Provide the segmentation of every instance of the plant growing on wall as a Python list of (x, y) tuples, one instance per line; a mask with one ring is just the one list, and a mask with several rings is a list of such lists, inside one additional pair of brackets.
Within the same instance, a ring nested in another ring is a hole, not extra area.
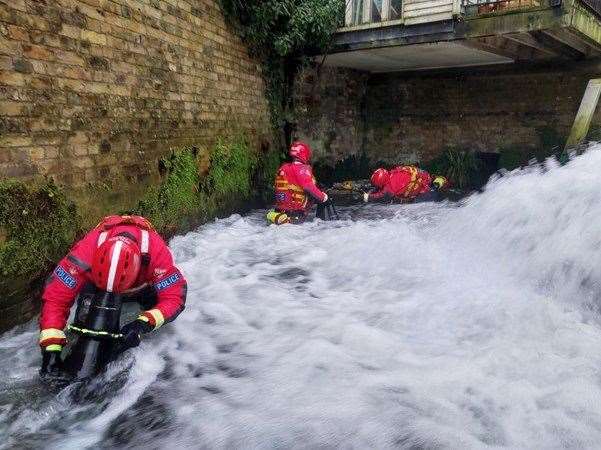
[(193, 147), (185, 147), (174, 151), (160, 161), (164, 175), (160, 185), (151, 187), (146, 194), (140, 201), (133, 213), (142, 215), (148, 218), (163, 236), (170, 236), (181, 228), (186, 228), (185, 221), (195, 222), (202, 205), (199, 190), (200, 178), (197, 160), (197, 149)]
[(302, 62), (301, 56), (308, 54), (317, 54), (326, 51), (332, 36), (344, 14), (345, 0), (221, 0), (222, 7), (227, 16), (236, 24), (244, 41), (248, 44), (253, 55), (262, 61), (271, 111), (272, 122), (283, 144), (289, 137), (292, 118), (292, 82)]
[(235, 208), (248, 208), (255, 200), (273, 196), (266, 186), (271, 186), (273, 178), (279, 162), (279, 155), (274, 151), (264, 152), (260, 159), (258, 153), (252, 151), (248, 141), (243, 135), (239, 134), (229, 139), (219, 139), (211, 152), (209, 170), (204, 177), (200, 172), (198, 149), (194, 147), (185, 147), (172, 150), (170, 154), (161, 159), (162, 179), (160, 184), (149, 189), (134, 210), (122, 212), (139, 214), (148, 218), (163, 236), (170, 237), (179, 230), (188, 229), (223, 212), (230, 212)]
[[(17, 306), (24, 297), (35, 297), (37, 293), (35, 288), (41, 286), (41, 279), (46, 276), (47, 271), (68, 249), (80, 228), (80, 218), (76, 211), (75, 205), (69, 201), (63, 191), (49, 179), (39, 183), (26, 183), (16, 180), (0, 180), (0, 269), (2, 276), (0, 280), (0, 306)], [(19, 312), (15, 312), (15, 317), (0, 317), (0, 324), (20, 320)]]
[(477, 175), (480, 168), (480, 162), (474, 153), (468, 150), (464, 150), (453, 147), (449, 147), (440, 156), (423, 167), (431, 173), (444, 175), (450, 179), (454, 186), (463, 189), (473, 187)]

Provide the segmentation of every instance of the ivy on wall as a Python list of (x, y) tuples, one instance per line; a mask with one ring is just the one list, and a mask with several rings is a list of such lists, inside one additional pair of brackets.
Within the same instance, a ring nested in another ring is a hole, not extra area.
[(272, 123), (282, 144), (288, 143), (292, 130), (293, 119), (292, 86), (294, 78), (303, 62), (303, 56), (309, 54), (318, 54), (326, 52), (335, 31), (344, 15), (345, 0), (221, 0), (222, 9), (230, 21), (233, 22), (253, 55), (261, 60), (267, 87), (267, 94), (270, 106)]

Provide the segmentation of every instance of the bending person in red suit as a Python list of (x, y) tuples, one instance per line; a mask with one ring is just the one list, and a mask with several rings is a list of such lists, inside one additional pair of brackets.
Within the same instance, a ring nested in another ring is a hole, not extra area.
[(169, 249), (164, 241), (145, 218), (138, 216), (109, 216), (77, 243), (59, 263), (48, 279), (42, 297), (42, 308), (40, 318), (40, 344), (43, 356), (42, 374), (56, 370), (62, 349), (67, 341), (64, 331), (71, 308), (79, 293), (103, 291), (133, 298), (145, 306), (145, 310), (133, 321), (121, 328), (125, 348), (136, 347), (140, 342), (140, 335), (154, 330), (175, 319), (184, 309), (187, 292), (186, 280), (174, 263)]

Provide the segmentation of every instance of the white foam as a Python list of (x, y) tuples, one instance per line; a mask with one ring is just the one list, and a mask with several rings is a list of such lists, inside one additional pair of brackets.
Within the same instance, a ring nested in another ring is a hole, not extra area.
[[(130, 383), (123, 388), (106, 411), (55, 439), (52, 445), (90, 446), (101, 442), (111, 420), (139, 397), (144, 389), (152, 386), (156, 401), (168, 411), (170, 426), (151, 438), (142, 433), (127, 445), (134, 447), (229, 448), (513, 448), (597, 448), (601, 439), (601, 328), (597, 319), (601, 277), (601, 151), (593, 149), (564, 167), (531, 168), (491, 182), (484, 193), (469, 198), (459, 209), (452, 205), (368, 206), (359, 214), (376, 219), (332, 223), (316, 222), (300, 226), (266, 227), (259, 213), (247, 217), (233, 216), (172, 240), (172, 249), (189, 282), (189, 297), (186, 311), (154, 339), (160, 347), (149, 345), (136, 351), (137, 364)], [(156, 377), (163, 364), (173, 370), (170, 379), (159, 381)], [(0, 350), (9, 343), (21, 337), (15, 336), (0, 340)], [(142, 363), (145, 356), (162, 358), (164, 362)]]

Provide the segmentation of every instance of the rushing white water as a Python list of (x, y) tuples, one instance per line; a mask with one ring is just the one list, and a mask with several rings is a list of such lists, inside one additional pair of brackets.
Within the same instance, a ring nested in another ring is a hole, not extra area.
[(0, 341), (0, 448), (301, 448), (512, 449), (599, 448), (601, 437), (601, 321), (597, 321), (601, 297), (601, 149), (594, 149), (563, 167), (530, 168), (490, 182), (485, 193), (472, 196), (461, 204), (356, 207), (340, 211), (347, 220), (325, 223), (319, 221), (298, 226), (266, 227), (261, 213), (220, 220), (171, 241), (177, 261), (189, 280), (188, 305), (180, 317), (150, 338), (89, 385), (69, 387), (55, 395), (37, 382), (38, 359), (34, 324), (9, 332)]

